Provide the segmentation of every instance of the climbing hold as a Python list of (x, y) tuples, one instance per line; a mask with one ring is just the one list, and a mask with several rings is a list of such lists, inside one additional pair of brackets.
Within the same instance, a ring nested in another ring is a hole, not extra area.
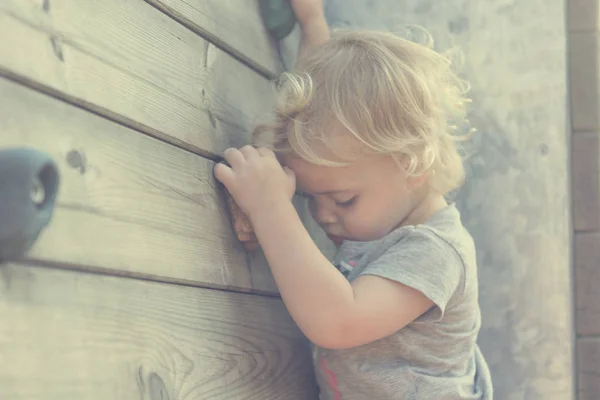
[(31, 247), (38, 237), (43, 228), (47, 226), (52, 216), (59, 185), (59, 172), (56, 164), (49, 155), (31, 148), (9, 148), (0, 150), (0, 262), (13, 261), (22, 257)]
[(272, 36), (277, 40), (281, 40), (287, 36), (293, 29), (296, 23), (296, 19), (290, 0), (260, 0), (260, 9), (264, 25)]

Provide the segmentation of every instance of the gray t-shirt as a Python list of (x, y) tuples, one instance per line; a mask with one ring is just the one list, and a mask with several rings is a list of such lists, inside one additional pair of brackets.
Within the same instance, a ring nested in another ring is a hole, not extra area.
[(476, 343), (481, 321), (478, 300), (477, 270), (474, 244), (472, 238), (462, 224), (458, 210), (452, 203), (421, 225), (400, 227), (382, 238), (371, 242), (343, 242), (333, 262), (351, 281), (361, 275), (375, 275), (396, 281), (420, 291), (436, 305), (410, 324), (394, 334), (371, 343), (349, 349), (335, 350), (314, 348), (314, 359), (321, 400), (389, 400), (393, 399), (416, 400), (492, 399), (492, 385), (489, 369)]

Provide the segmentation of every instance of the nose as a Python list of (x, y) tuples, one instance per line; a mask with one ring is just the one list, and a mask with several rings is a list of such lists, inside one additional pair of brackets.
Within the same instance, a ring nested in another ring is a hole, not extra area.
[(337, 219), (333, 209), (334, 208), (325, 203), (327, 201), (317, 199), (313, 197), (309, 201), (309, 207), (311, 214), (317, 223), (321, 225), (328, 225), (336, 223)]

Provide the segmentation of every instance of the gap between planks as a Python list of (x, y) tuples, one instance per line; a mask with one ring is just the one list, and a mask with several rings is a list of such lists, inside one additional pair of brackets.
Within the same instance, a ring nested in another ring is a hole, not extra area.
[[(266, 264), (258, 255), (245, 253), (236, 242), (221, 194), (212, 175), (213, 162), (147, 136), (8, 80), (0, 80), (1, 103), (0, 120), (4, 134), (0, 136), (1, 146), (32, 146), (46, 152), (56, 160), (61, 171), (62, 183), (52, 223), (44, 230), (28, 254), (30, 258), (41, 259), (58, 264), (75, 265), (153, 275), (171, 280), (197, 281), (202, 286), (214, 286), (256, 291), (276, 291)], [(83, 169), (70, 163), (68, 155), (73, 151), (82, 154), (85, 160)]]
[(167, 6), (160, 0), (143, 0), (147, 3), (175, 21), (230, 55), (251, 69), (269, 80), (274, 79), (284, 70), (285, 65), (278, 44), (273, 41), (264, 43), (271, 47), (276, 55), (280, 65), (267, 65), (267, 63), (258, 61), (247, 55), (239, 51), (233, 46), (229, 44), (227, 40), (222, 40), (217, 36), (201, 29), (198, 25), (173, 8)]
[[(212, 290), (229, 293), (237, 293), (261, 297), (266, 297), (276, 299), (281, 299), (280, 293), (276, 293), (258, 289), (240, 288), (242, 287), (231, 288), (226, 286), (180, 278), (173, 278), (166, 276), (159, 276), (137, 272), (98, 267), (93, 267), (81, 264), (62, 262), (57, 262), (31, 257), (27, 257), (10, 263), (16, 265), (25, 267), (33, 265), (52, 270), (69, 271), (75, 273), (82, 273), (110, 277), (129, 279), (137, 281), (160, 283), (178, 286)], [(0, 275), (6, 272), (5, 265), (0, 264)]]
[(316, 387), (308, 343), (279, 300), (187, 288), (40, 268), (36, 265), (18, 266), (8, 263), (0, 272), (0, 313), (5, 317), (0, 327), (0, 381), (0, 397), (53, 399), (76, 398), (96, 399), (169, 398), (174, 400), (223, 398), (234, 399), (314, 399)]
[(164, 134), (157, 130), (104, 108), (98, 106), (91, 102), (87, 102), (70, 95), (66, 93), (16, 73), (0, 66), (0, 77), (1, 77), (30, 89), (48, 96), (54, 99), (95, 115), (127, 128), (183, 150), (193, 154), (215, 162), (220, 162), (224, 160), (222, 156), (202, 149), (185, 142)]
[[(18, 48), (27, 48), (26, 53), (6, 43), (0, 50), (5, 57), (1, 63), (12, 79), (20, 82), (131, 128), (207, 158), (217, 160), (225, 148), (248, 143), (247, 133), (257, 121), (271, 113), (272, 83), (227, 53), (147, 3), (111, 0), (99, 3), (88, 0), (77, 2), (66, 0), (52, 5), (51, 13), (43, 13), (40, 5), (10, 0), (0, 8), (3, 32), (17, 36)], [(117, 45), (111, 37), (129, 38)], [(29, 55), (38, 53), (36, 62)]]

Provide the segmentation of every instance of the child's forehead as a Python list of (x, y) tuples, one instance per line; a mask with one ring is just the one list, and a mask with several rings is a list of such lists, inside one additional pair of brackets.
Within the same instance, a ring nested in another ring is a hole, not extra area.
[(292, 155), (285, 155), (282, 159), (283, 165), (291, 169), (297, 176), (315, 181), (322, 180), (327, 181), (333, 179), (339, 180), (351, 176), (347, 173), (354, 167), (354, 162), (347, 166), (337, 167), (332, 167), (320, 165), (307, 161), (296, 155), (290, 154)]
[(298, 186), (302, 188), (306, 191), (315, 192), (321, 192), (340, 191), (347, 190), (347, 187), (357, 182), (358, 177), (352, 174), (353, 164), (342, 167), (331, 167), (314, 164), (304, 160), (297, 156), (289, 155), (282, 159), (284, 165), (291, 169), (295, 173)]
[(387, 170), (396, 165), (383, 157), (366, 157), (358, 159), (346, 166), (336, 167), (323, 166), (310, 163), (296, 156), (289, 155), (283, 158), (283, 163), (295, 173), (298, 186), (305, 191), (313, 193), (338, 192), (342, 192), (356, 189), (370, 182), (382, 174), (386, 175)]

